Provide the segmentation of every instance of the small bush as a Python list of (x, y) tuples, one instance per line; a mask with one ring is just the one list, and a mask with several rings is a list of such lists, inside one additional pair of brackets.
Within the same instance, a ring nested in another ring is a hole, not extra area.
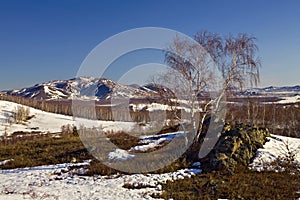
[(13, 112), (13, 118), (15, 121), (15, 122), (19, 124), (25, 122), (30, 119), (30, 112), (29, 107), (28, 107), (19, 106), (15, 108)]
[(61, 134), (64, 136), (79, 136), (78, 131), (76, 126), (74, 125), (66, 124), (68, 125), (63, 125), (61, 128)]

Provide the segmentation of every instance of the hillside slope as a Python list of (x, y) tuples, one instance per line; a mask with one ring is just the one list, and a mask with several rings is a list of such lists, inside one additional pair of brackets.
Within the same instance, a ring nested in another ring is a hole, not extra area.
[[(8, 123), (7, 119), (11, 118), (13, 114), (15, 108), (22, 105), (11, 102), (5, 101), (0, 101), (0, 136), (4, 134), (5, 132), (9, 135), (13, 133), (18, 131), (29, 132), (36, 131), (34, 132), (48, 133), (46, 132), (55, 133), (61, 131), (61, 126), (69, 124), (70, 125), (75, 125), (76, 123), (72, 116), (68, 116), (59, 114), (51, 113), (32, 108), (29, 107), (31, 119), (21, 124), (13, 123)], [(96, 121), (85, 119), (79, 119), (82, 124), (83, 122), (86, 127), (92, 127), (96, 125), (102, 126), (106, 130), (127, 130), (131, 128), (134, 124), (133, 122), (124, 122), (102, 121)]]

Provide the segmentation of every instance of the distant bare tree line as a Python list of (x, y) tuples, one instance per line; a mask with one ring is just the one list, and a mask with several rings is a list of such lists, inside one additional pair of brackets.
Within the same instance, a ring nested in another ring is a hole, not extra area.
[[(92, 104), (94, 106), (87, 106), (87, 104), (83, 102), (72, 106), (72, 101), (48, 101), (44, 100), (30, 99), (18, 96), (8, 95), (0, 95), (0, 100), (4, 100), (13, 102), (38, 109), (48, 112), (54, 113), (85, 118), (90, 119), (95, 119), (109, 121), (122, 121), (145, 122), (149, 122), (151, 119), (149, 115), (149, 111), (146, 110), (134, 111), (131, 109), (128, 115), (128, 110), (121, 109), (117, 108), (112, 109), (112, 107), (108, 106), (99, 106)], [(171, 118), (172, 113), (167, 110), (167, 117)], [(152, 111), (158, 113), (164, 111)]]
[(228, 109), (226, 118), (228, 122), (233, 123), (244, 123), (254, 125), (261, 127), (265, 127), (269, 129), (271, 133), (275, 134), (288, 136), (300, 138), (300, 103), (288, 104), (265, 103), (257, 102), (260, 100), (254, 100), (249, 98), (241, 104), (231, 104), (227, 105)]
[[(230, 123), (243, 123), (255, 125), (262, 127), (267, 127), (273, 134), (291, 136), (300, 138), (300, 103), (294, 104), (286, 104), (288, 105), (271, 103), (265, 104), (261, 103), (258, 99), (247, 98), (242, 102), (230, 104), (227, 104), (227, 112), (226, 121)], [(7, 95), (0, 96), (0, 100), (5, 100), (36, 108), (44, 111), (72, 116), (72, 106), (70, 102), (60, 104), (56, 102), (39, 101), (35, 99), (27, 99), (22, 97)], [(129, 116), (127, 111), (121, 111), (114, 115), (110, 107), (96, 107), (97, 118), (101, 120), (112, 121), (125, 121), (144, 122), (146, 123), (154, 119), (150, 119), (149, 112), (145, 110), (137, 111), (131, 111)], [(95, 111), (95, 107), (79, 107), (77, 114), (85, 118), (90, 118)], [(166, 117), (168, 119), (174, 119), (180, 117), (180, 110), (177, 110), (176, 115), (174, 115), (174, 111), (168, 111)], [(160, 112), (165, 112), (163, 111), (153, 111), (158, 113), (158, 117)]]

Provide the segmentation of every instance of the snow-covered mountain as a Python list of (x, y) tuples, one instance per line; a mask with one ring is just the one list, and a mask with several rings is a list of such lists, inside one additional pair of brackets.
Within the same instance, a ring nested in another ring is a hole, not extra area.
[(300, 102), (300, 85), (295, 85), (297, 86), (292, 86), (276, 87), (272, 86), (263, 88), (251, 88), (238, 93), (238, 96), (243, 97), (247, 97), (251, 96), (253, 97), (265, 99), (268, 98), (267, 102), (264, 100), (265, 103), (271, 102), (273, 103), (284, 104), (288, 104)]
[(4, 93), (17, 96), (21, 96), (27, 98), (33, 98), (41, 100), (49, 100), (70, 99), (73, 97), (77, 97), (89, 99), (109, 99), (112, 97), (120, 97), (139, 98), (143, 98), (148, 97), (156, 94), (155, 90), (150, 87), (145, 86), (145, 87), (134, 85), (129, 86), (120, 84), (108, 79), (100, 78), (82, 77), (66, 80), (57, 80), (39, 84), (37, 84), (31, 87), (25, 88), (18, 90), (14, 90), (4, 91)]
[[(110, 99), (113, 97), (122, 97), (134, 99), (143, 99), (151, 97), (158, 97), (161, 92), (172, 94), (172, 91), (164, 87), (151, 84), (140, 86), (136, 84), (128, 85), (123, 85), (108, 79), (87, 77), (80, 77), (67, 80), (57, 80), (39, 84), (26, 88), (15, 90), (4, 91), (4, 93), (12, 95), (41, 100), (56, 100), (71, 99), (74, 97), (78, 97), (82, 99), (90, 99), (97, 100)], [(264, 97), (275, 97), (275, 102), (283, 99), (283, 103), (290, 102), (296, 102), (300, 101), (300, 85), (295, 86), (275, 87), (272, 86), (263, 88), (252, 88), (236, 93), (241, 97), (249, 96)]]
[(300, 85), (296, 85), (298, 86), (292, 86), (276, 87), (272, 86), (263, 88), (254, 88), (248, 89), (240, 93), (243, 95), (259, 95), (276, 94), (300, 94)]

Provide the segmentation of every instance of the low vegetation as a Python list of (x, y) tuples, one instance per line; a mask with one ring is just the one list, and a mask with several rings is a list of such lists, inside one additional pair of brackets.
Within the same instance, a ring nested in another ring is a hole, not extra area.
[[(186, 178), (182, 180), (170, 181), (163, 185), (161, 194), (156, 194), (152, 196), (167, 199), (216, 199), (220, 198), (235, 199), (292, 199), (299, 198), (300, 179), (298, 174), (289, 171), (273, 172), (269, 171), (261, 172), (256, 172), (248, 169), (246, 166), (238, 165), (232, 174), (225, 170), (213, 171), (197, 175), (191, 178)], [(61, 127), (65, 132), (58, 137), (52, 134), (42, 135), (36, 134), (33, 141), (32, 136), (16, 138), (13, 142), (6, 144), (0, 143), (0, 161), (7, 160), (11, 160), (0, 166), (0, 168), (5, 169), (28, 167), (69, 162), (80, 162), (86, 160), (91, 159), (90, 165), (85, 166), (84, 175), (88, 176), (101, 175), (111, 175), (121, 173), (125, 173), (111, 168), (97, 160), (95, 160), (87, 150), (80, 139), (75, 128), (70, 126)], [(138, 143), (135, 137), (129, 135), (123, 132), (112, 132), (107, 135), (117, 146), (127, 149), (130, 148)], [(187, 162), (184, 158), (180, 158), (168, 166), (152, 173), (166, 173), (189, 167), (191, 163)], [(136, 189), (148, 186), (140, 185), (134, 186), (129, 184), (123, 186), (129, 189)]]
[(27, 107), (19, 106), (15, 108), (13, 114), (13, 118), (16, 122), (16, 123), (20, 124), (19, 123), (25, 122), (30, 119), (30, 112), (29, 107)]
[(140, 140), (139, 138), (131, 135), (123, 131), (113, 132), (112, 131), (110, 132), (105, 133), (107, 137), (108, 138), (109, 138), (111, 142), (115, 144), (118, 148), (126, 150), (129, 150), (130, 148), (138, 145)]
[[(78, 135), (77, 129), (67, 125), (62, 127), (62, 133), (58, 134), (26, 133), (22, 132), (14, 134), (5, 140), (4, 139), (0, 140), (0, 161), (10, 160), (0, 167), (2, 169), (9, 169), (27, 167), (31, 167), (43, 165), (56, 164), (70, 162), (80, 162), (86, 160), (92, 160), (89, 165), (85, 167), (87, 169), (85, 175), (91, 176), (96, 175), (110, 175), (120, 173), (125, 173), (111, 168), (94, 158), (86, 148)], [(112, 132), (106, 133), (107, 136), (118, 148), (127, 150), (134, 146), (137, 146), (139, 142), (139, 138), (130, 135), (121, 131), (119, 132)], [(188, 167), (188, 163), (184, 160), (178, 159), (170, 165), (158, 170), (152, 173), (165, 173)], [(104, 146), (102, 150), (106, 151)]]
[(279, 173), (273, 172), (255, 172), (250, 170), (245, 167), (241, 167), (233, 174), (228, 174), (230, 173), (220, 171), (197, 175), (191, 178), (187, 178), (182, 180), (170, 181), (163, 185), (163, 194), (153, 196), (166, 199), (193, 199), (197, 200), (202, 199), (295, 199), (300, 197), (299, 189), (300, 187), (300, 180), (299, 176), (283, 172)]
[(11, 143), (5, 143), (3, 140), (0, 146), (0, 161), (7, 160), (11, 160), (0, 167), (0, 168), (5, 169), (19, 168), (26, 167), (30, 167), (44, 165), (64, 163), (71, 162), (79, 162), (84, 160), (91, 159), (92, 157), (83, 145), (79, 137), (71, 135), (57, 138), (50, 136), (35, 136), (34, 141), (30, 136), (26, 139), (16, 139)]

